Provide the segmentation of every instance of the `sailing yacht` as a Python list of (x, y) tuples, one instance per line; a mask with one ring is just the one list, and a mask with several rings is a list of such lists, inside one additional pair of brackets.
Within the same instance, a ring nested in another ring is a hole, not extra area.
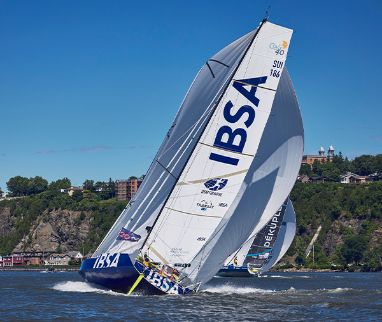
[[(257, 28), (233, 42), (207, 60), (192, 83), (168, 132), (153, 161), (137, 193), (120, 215), (92, 256), (83, 262), (79, 272), (85, 280), (114, 290), (131, 293), (137, 291), (152, 294), (186, 294), (195, 292), (216, 274), (229, 255), (233, 253), (270, 220), (290, 193), (296, 178), (302, 154), (303, 138), (298, 126), (301, 122), (297, 101), (285, 64), (293, 30), (271, 23), (265, 18)], [(278, 135), (286, 130), (288, 135)]]

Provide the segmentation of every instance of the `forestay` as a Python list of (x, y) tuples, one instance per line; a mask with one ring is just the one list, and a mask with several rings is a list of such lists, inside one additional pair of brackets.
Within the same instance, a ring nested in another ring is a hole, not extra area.
[[(248, 185), (247, 174), (253, 165), (272, 107), (275, 94), (285, 63), (292, 30), (267, 22), (263, 22), (251, 44), (220, 99), (211, 117), (207, 116), (208, 122), (184, 167), (176, 184), (161, 210), (142, 249), (142, 256), (146, 255), (158, 267), (169, 266), (180, 271), (180, 283), (184, 286), (208, 280), (220, 267), (210, 268), (217, 261), (217, 257), (211, 257), (211, 251), (217, 243), (217, 239), (230, 227), (238, 224), (237, 220), (242, 221), (242, 216), (236, 216), (235, 212), (242, 200)], [(249, 225), (247, 234), (235, 237), (228, 247), (215, 247), (218, 257), (225, 256), (222, 261), (245, 241), (258, 223), (260, 216), (243, 223)], [(254, 214), (249, 212), (244, 217), (250, 217)], [(201, 275), (203, 269), (208, 271)], [(277, 207), (269, 217), (275, 213)]]

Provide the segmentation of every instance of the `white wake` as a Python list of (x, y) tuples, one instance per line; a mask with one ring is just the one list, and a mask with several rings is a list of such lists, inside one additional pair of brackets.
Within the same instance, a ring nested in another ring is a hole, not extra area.
[(210, 293), (229, 294), (242, 294), (261, 293), (271, 293), (276, 292), (273, 290), (263, 289), (251, 287), (244, 287), (228, 285), (222, 285), (218, 286), (213, 286), (205, 288), (200, 292), (206, 293)]
[(94, 293), (111, 295), (120, 296), (128, 296), (125, 294), (116, 292), (109, 290), (98, 288), (89, 284), (85, 282), (75, 281), (65, 281), (67, 282), (62, 282), (55, 284), (52, 288), (55, 290), (65, 292), (69, 292), (90, 293)]

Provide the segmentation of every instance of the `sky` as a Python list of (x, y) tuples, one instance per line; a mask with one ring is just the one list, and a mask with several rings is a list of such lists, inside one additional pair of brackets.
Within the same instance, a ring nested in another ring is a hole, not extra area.
[(0, 0), (0, 188), (6, 190), (6, 181), (17, 175), (32, 177), (39, 175), (50, 181), (65, 177), (69, 177), (74, 185), (81, 185), (85, 179), (102, 180), (123, 179), (133, 175), (140, 176), (146, 172), (192, 80), (205, 61), (226, 45), (258, 26), (270, 4), (270, 21), (294, 29), (287, 62), (301, 108), (305, 132), (305, 154), (316, 154), (321, 145), (327, 149), (330, 144), (350, 158), (363, 154), (382, 154), (381, 100), (382, 44), (382, 0), (349, 1), (181, 1), (117, 1), (75, 0), (38, 1)]

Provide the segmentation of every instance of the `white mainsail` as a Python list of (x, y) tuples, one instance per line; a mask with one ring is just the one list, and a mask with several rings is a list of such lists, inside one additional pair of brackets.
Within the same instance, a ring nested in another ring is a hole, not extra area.
[[(264, 208), (273, 194), (264, 196), (264, 191), (272, 192), (276, 181), (278, 167), (272, 169), (273, 175), (269, 176), (268, 159), (255, 170), (256, 158), (261, 159), (257, 152), (262, 141), (262, 136), (271, 112), (275, 95), (284, 67), (291, 36), (292, 30), (264, 21), (258, 29), (241, 62), (237, 67), (212, 114), (203, 130), (172, 191), (160, 210), (156, 220), (142, 248), (142, 254), (147, 254), (156, 265), (164, 265), (177, 268), (181, 273), (183, 286), (205, 282), (215, 274), (226, 257), (241, 245), (262, 221), (267, 222), (282, 202)], [(255, 210), (243, 215), (239, 209), (245, 201), (248, 193), (267, 199), (260, 204), (261, 212)], [(238, 226), (246, 225), (246, 232), (239, 235), (234, 231), (234, 236), (229, 243), (218, 243), (219, 239)], [(282, 146), (269, 157), (278, 160), (292, 142), (288, 142), (286, 147)], [(251, 188), (255, 183), (264, 179), (269, 186), (262, 191)], [(278, 193), (285, 199), (288, 193)], [(280, 176), (280, 184), (284, 179)]]

